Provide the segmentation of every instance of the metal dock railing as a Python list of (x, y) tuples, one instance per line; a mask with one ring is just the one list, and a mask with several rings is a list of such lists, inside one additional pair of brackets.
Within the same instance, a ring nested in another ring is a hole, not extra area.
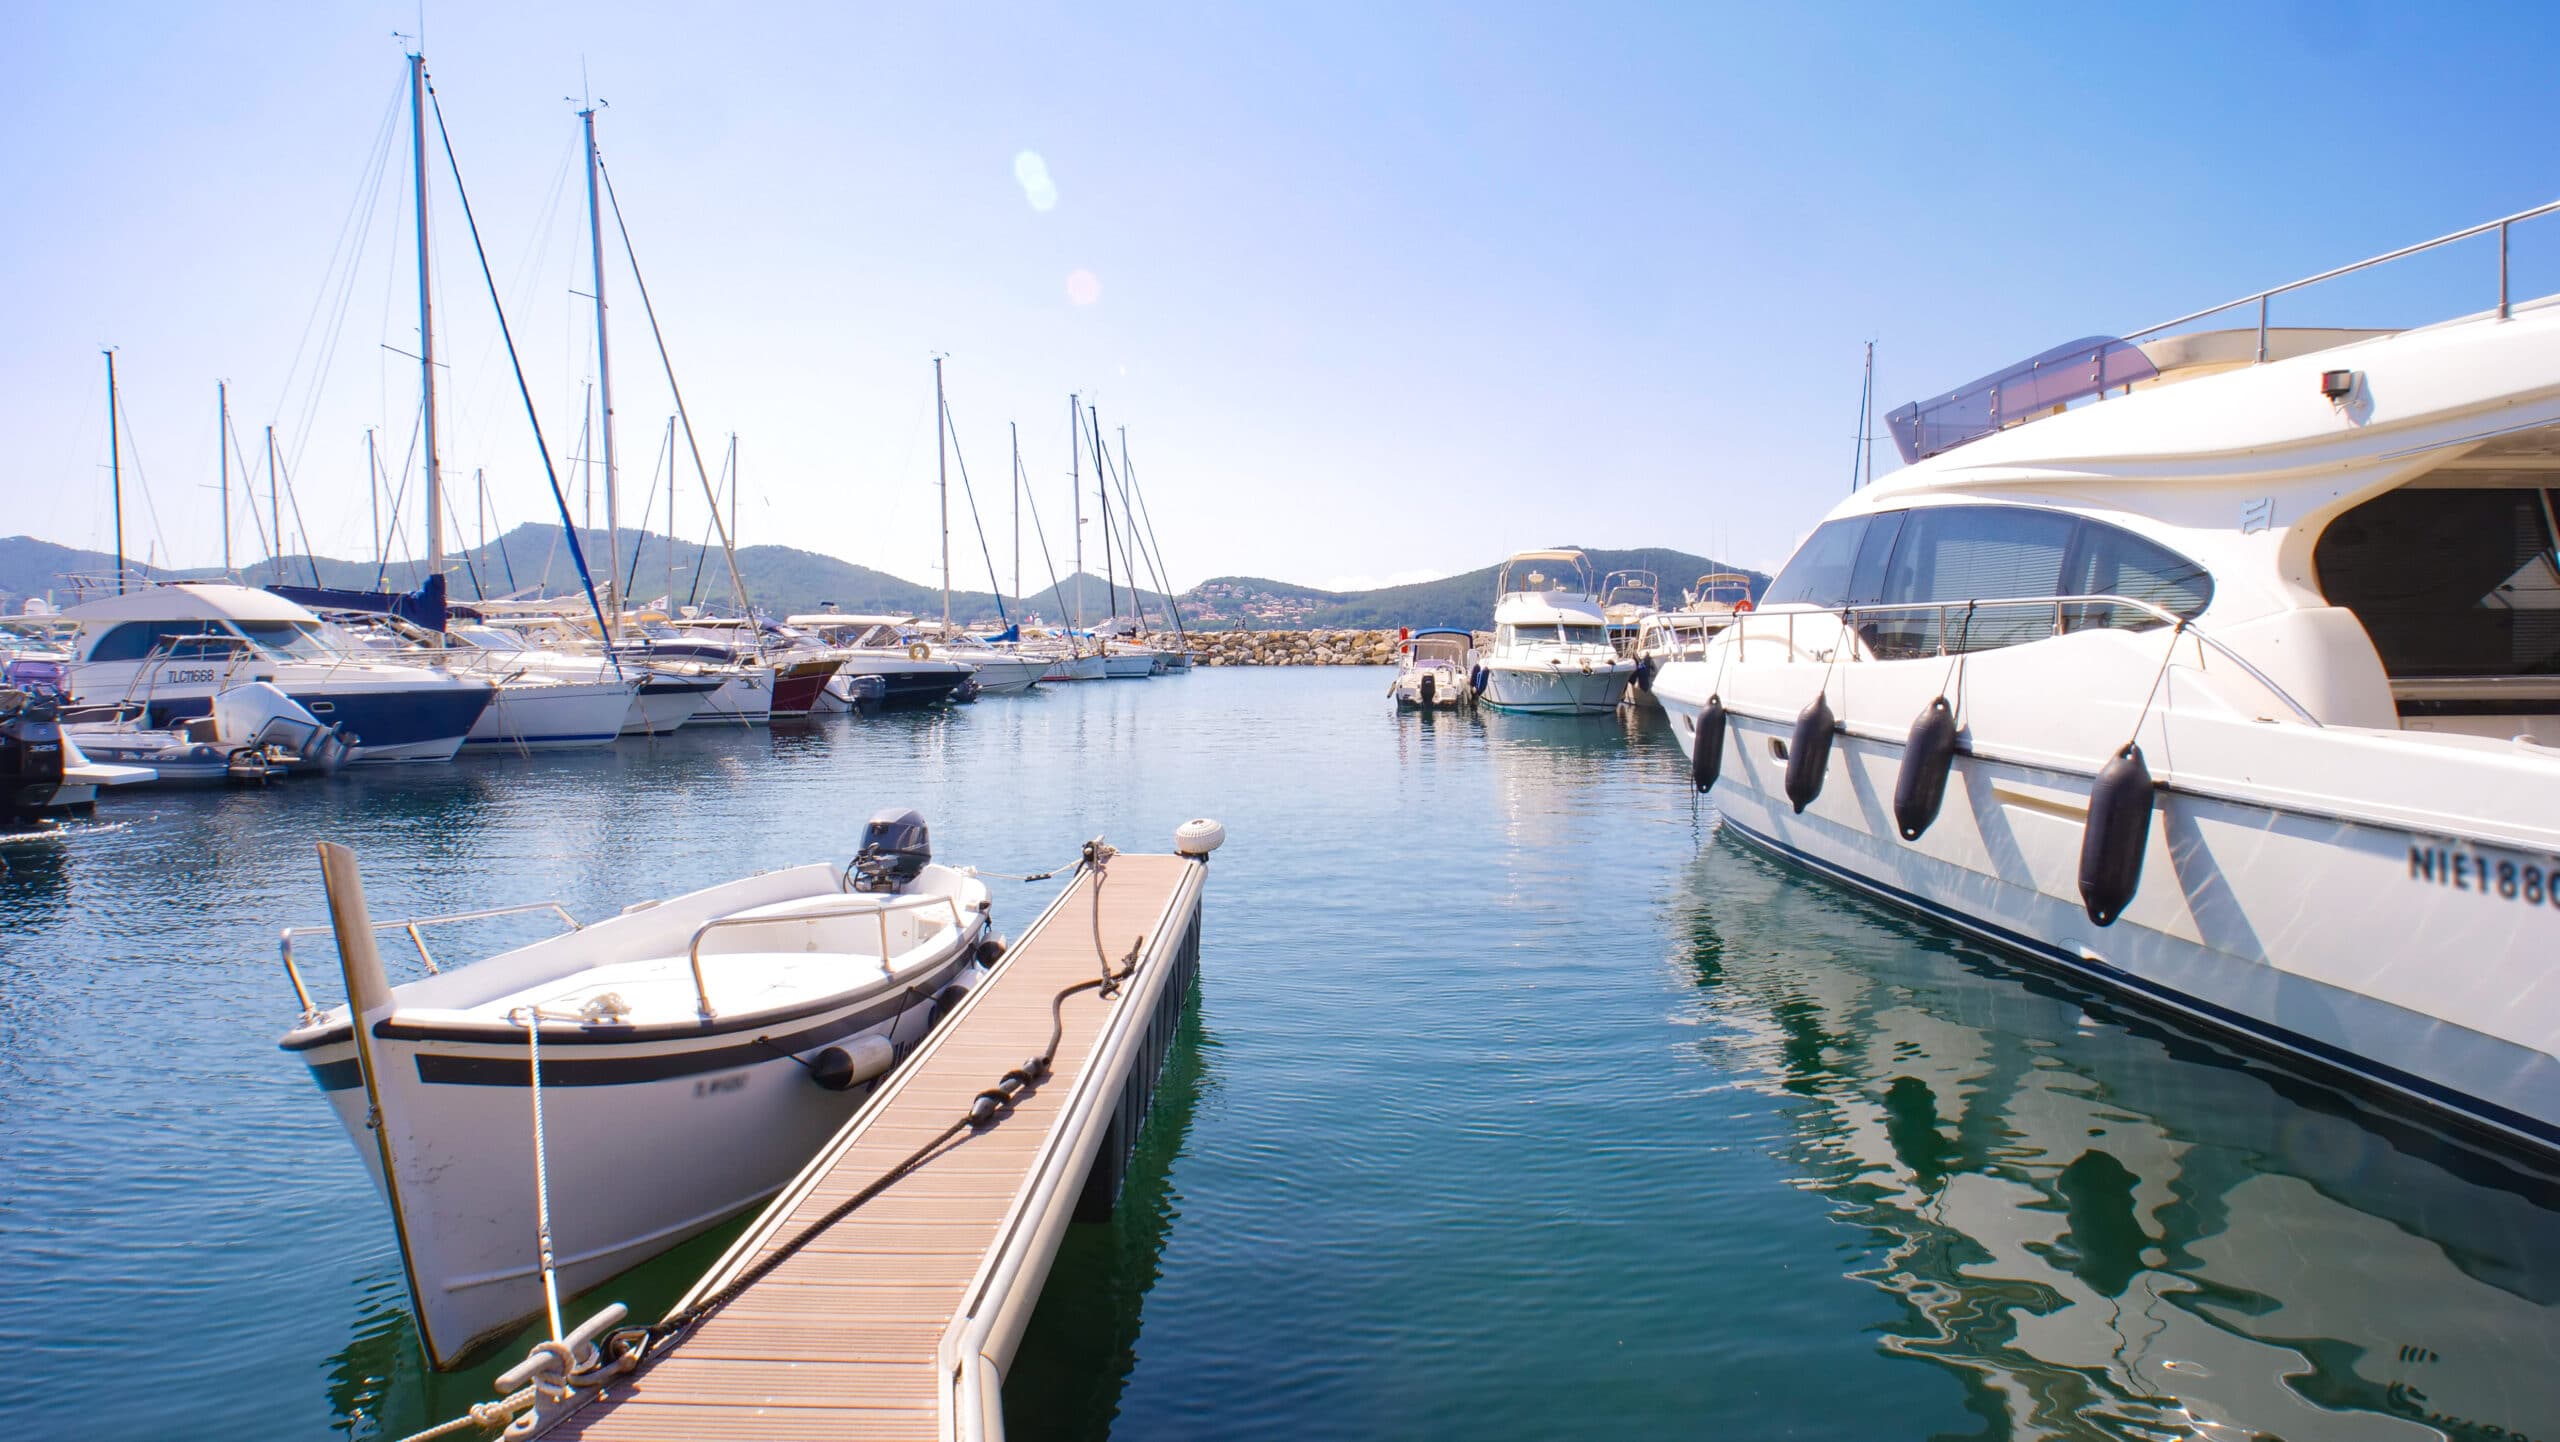
[[(1001, 1384), (1070, 1219), (1109, 1209), (1196, 969), (1205, 856), (1119, 855), (1081, 871), (964, 1003), (861, 1109), (669, 1314), (674, 1318), (732, 1288), (736, 1293), (649, 1353), (641, 1366), (539, 1419), (539, 1436), (586, 1439), (992, 1439), (1002, 1437)], [(1056, 1029), (1048, 1073), (1003, 1106), (981, 1102), (1000, 1077), (1040, 1054)], [(866, 1191), (867, 1200), (813, 1234), (831, 1211)], [(974, 1107), (997, 1114), (982, 1125), (954, 1128)], [(1124, 973), (1112, 986), (1093, 984), (1108, 971)]]

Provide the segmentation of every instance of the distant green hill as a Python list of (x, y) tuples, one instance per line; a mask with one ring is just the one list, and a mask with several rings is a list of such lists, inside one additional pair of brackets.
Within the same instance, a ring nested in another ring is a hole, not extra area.
[[(1436, 581), (1384, 588), (1346, 597), (1312, 611), (1303, 623), (1312, 627), (1368, 627), (1441, 626), (1486, 629), (1490, 624), (1500, 563)], [(1596, 586), (1614, 569), (1649, 569), (1659, 577), (1664, 605), (1678, 605), (1681, 591), (1705, 573), (1730, 570), (1750, 577), (1755, 599), (1765, 588), (1770, 577), (1685, 552), (1671, 549), (1619, 550), (1585, 549)]]
[[(1349, 594), (1256, 577), (1222, 576), (1203, 582), (1180, 598), (1186, 623), (1210, 629), (1327, 627), (1486, 626), (1491, 616), (1496, 565), (1437, 581)], [(777, 616), (817, 610), (829, 602), (841, 611), (939, 615), (940, 589), (810, 551), (764, 544), (739, 551), (739, 565), (754, 603)], [(558, 528), (528, 524), (453, 558), (448, 586), (457, 600), (542, 589), (554, 595), (578, 595), (577, 571)], [(621, 555), (629, 595), (644, 602), (669, 593), (669, 563), (674, 561), (674, 601), (730, 609), (730, 583), (719, 552), (693, 542), (625, 529)], [(19, 598), (52, 594), (62, 603), (72, 600), (67, 576), (109, 574), (113, 557), (22, 536), (0, 539), (0, 609), (15, 611)], [(1151, 624), (1162, 625), (1164, 598), (1087, 574), (1003, 604), (1010, 618), (1031, 612), (1054, 624), (1081, 613), (1088, 623), (1145, 612)], [(412, 589), (421, 568), (288, 555), (274, 568), (263, 562), (240, 573), (247, 584), (266, 584), (280, 568), (285, 582), (357, 589)], [(1689, 552), (1589, 550), (1595, 581), (1612, 569), (1642, 567), (1660, 574), (1668, 601), (1699, 574), (1727, 568)], [(967, 625), (997, 625), (997, 601), (990, 592), (954, 592), (953, 617)], [(604, 579), (609, 552), (604, 531), (578, 533), (592, 575)], [(208, 578), (215, 570), (167, 571), (135, 566), (134, 572), (165, 578)], [(1757, 594), (1768, 578), (1749, 571)]]

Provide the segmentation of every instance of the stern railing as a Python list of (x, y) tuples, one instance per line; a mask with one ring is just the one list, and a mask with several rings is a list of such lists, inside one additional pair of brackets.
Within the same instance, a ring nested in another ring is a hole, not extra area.
[[(377, 933), (404, 931), (412, 942), (428, 975), (442, 973), (422, 937), (423, 928), (546, 911), (554, 914), (567, 926), (564, 934), (581, 930), (582, 926), (560, 901), (546, 901), (490, 908), (412, 919), (375, 922), (372, 929)], [(332, 925), (310, 925), (283, 928), (280, 934), (280, 952), (285, 971), (302, 1008), (302, 1023), (307, 1026), (318, 1020), (319, 1012), (299, 971), (294, 949), (297, 938), (335, 934)]]

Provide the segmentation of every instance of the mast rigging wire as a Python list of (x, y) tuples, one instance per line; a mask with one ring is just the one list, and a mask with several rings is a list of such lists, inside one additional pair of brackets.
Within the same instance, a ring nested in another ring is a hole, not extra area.
[(955, 459), (958, 465), (973, 526), (977, 531), (990, 576), (991, 590), (1001, 621), (1011, 624), (1005, 607), (999, 579), (992, 561), (992, 555), (977, 508), (956, 431), (956, 423), (951, 416), (946, 398), (942, 405), (944, 427), (950, 438)]
[[(542, 455), (546, 475), (566, 532), (571, 553), (597, 621), (600, 637), (610, 635), (583, 551), (579, 543), (538, 418), (497, 290), (441, 111), (440, 100), (430, 79), (425, 87), (437, 121), (439, 137), (453, 177), (479, 263), (518, 384), (537, 451)], [(607, 652), (619, 676), (620, 663)]]

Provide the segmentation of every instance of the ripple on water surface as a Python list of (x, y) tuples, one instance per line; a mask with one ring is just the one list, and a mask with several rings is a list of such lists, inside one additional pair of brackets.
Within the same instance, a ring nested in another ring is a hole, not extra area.
[[(233, 792), (112, 797), (98, 828), (0, 857), (0, 1436), (60, 1430), (60, 1398), (79, 1397), (80, 1436), (398, 1434), (478, 1401), (503, 1357), (447, 1378), (421, 1371), (385, 1212), (302, 1071), (273, 1049), (294, 1008), (273, 951), (276, 926), (323, 919), (312, 841), (351, 841), (382, 916), (559, 896), (583, 917), (771, 866), (845, 855), (871, 810), (919, 806), (946, 860), (1045, 870), (1091, 833), (1152, 850), (1195, 813), (1229, 822), (1207, 897), (1203, 975), (1118, 1213), (1070, 1232), (1007, 1392), (1013, 1436), (1620, 1435), (2469, 1438), (2560, 1433), (2560, 1213), (2547, 1183), (2459, 1151), (2189, 1033), (1811, 882), (1716, 835), (1658, 722), (1390, 714), (1376, 670), (1213, 671), (986, 701), (949, 714), (680, 736), (588, 756), (474, 758)], [(662, 1308), (719, 1250), (725, 1229), (600, 1291)], [(1052, 889), (1000, 891), (999, 923), (1018, 928)]]

